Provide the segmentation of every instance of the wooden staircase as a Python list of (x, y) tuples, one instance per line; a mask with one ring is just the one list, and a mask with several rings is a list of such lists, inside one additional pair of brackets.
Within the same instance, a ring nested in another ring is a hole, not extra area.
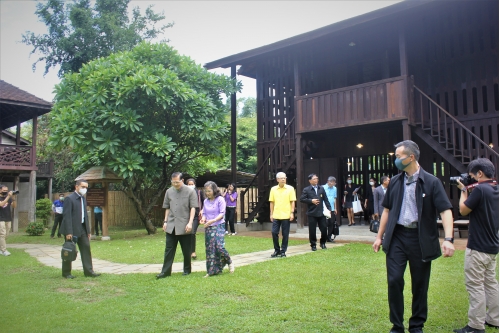
[[(277, 172), (284, 172), (286, 173), (294, 167), (296, 162), (295, 145), (295, 117), (290, 120), (277, 141), (259, 167), (254, 177), (247, 187), (240, 192), (240, 201), (241, 221), (248, 225), (257, 217), (261, 221), (268, 218), (269, 212), (269, 193), (272, 186), (276, 185), (276, 181), (275, 176)], [(256, 187), (260, 189), (257, 191), (248, 191)]]
[(476, 158), (481, 157), (490, 159), (498, 171), (498, 166), (499, 154), (442, 107), (413, 84), (415, 106), (410, 123), (413, 127), (414, 133), (427, 143), (440, 155), (456, 169), (461, 173), (465, 173), (469, 162)]

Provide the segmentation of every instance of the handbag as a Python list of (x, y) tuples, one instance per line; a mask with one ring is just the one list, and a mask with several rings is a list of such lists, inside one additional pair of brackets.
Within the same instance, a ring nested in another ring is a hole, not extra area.
[(363, 210), (362, 206), (357, 194), (354, 197), (354, 201), (352, 203), (353, 212), (354, 214), (362, 212)]
[(323, 200), (323, 215), (327, 218), (331, 218), (331, 213), (327, 208), (325, 203)]
[(377, 220), (372, 220), (370, 223), (370, 228), (369, 226), (370, 231), (374, 233), (378, 233), (380, 225), (380, 222)]
[(67, 261), (75, 261), (77, 257), (78, 252), (76, 248), (76, 244), (72, 241), (66, 241), (63, 245), (62, 249), (61, 250), (61, 256), (62, 260)]
[(333, 235), (335, 236), (334, 239), (339, 235), (339, 227), (336, 220), (336, 215), (334, 214), (333, 213), (332, 218), (334, 218), (334, 222), (332, 232)]

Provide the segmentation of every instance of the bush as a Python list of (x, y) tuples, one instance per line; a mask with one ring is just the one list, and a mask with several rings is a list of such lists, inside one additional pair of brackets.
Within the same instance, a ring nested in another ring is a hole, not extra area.
[(31, 236), (39, 236), (45, 233), (45, 228), (44, 223), (40, 222), (32, 222), (28, 224), (26, 231), (27, 234)]
[(36, 201), (36, 216), (37, 220), (42, 220), (47, 225), (48, 225), (52, 210), (52, 203), (50, 199), (44, 198), (45, 199), (40, 199)]

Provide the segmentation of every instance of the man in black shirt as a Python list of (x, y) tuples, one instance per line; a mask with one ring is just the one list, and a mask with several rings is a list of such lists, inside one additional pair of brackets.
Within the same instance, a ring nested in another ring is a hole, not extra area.
[(11, 228), (11, 224), (12, 218), (11, 210), (16, 207), (16, 203), (14, 200), (14, 195), (12, 191), (8, 192), (8, 187), (0, 184), (0, 255), (9, 256), (10, 254), (6, 247), (6, 238), (8, 235)]
[[(464, 267), (466, 288), (469, 294), (468, 324), (464, 328), (453, 330), (458, 333), (484, 333), (485, 325), (498, 328), (499, 322), (499, 305), (498, 282), (496, 278), (496, 260), (499, 250), (499, 207), (498, 202), (499, 198), (498, 185), (492, 178), (496, 172), (493, 163), (485, 158), (479, 158), (468, 164), (468, 175), (479, 182), (466, 187), (459, 180), (457, 186), (461, 191), (459, 206), (461, 215), (470, 215), (469, 228), (469, 235), (465, 257)], [(469, 196), (468, 189), (473, 189)]]

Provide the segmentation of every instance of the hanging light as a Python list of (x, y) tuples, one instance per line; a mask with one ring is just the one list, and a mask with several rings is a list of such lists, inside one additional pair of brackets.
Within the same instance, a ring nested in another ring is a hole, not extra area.
[(493, 143), (489, 143), (489, 147), (492, 148), (494, 147)]
[(389, 152), (388, 154), (391, 156), (395, 155), (394, 154), (394, 152)]
[(360, 149), (363, 147), (363, 144), (359, 143), (355, 146)]

